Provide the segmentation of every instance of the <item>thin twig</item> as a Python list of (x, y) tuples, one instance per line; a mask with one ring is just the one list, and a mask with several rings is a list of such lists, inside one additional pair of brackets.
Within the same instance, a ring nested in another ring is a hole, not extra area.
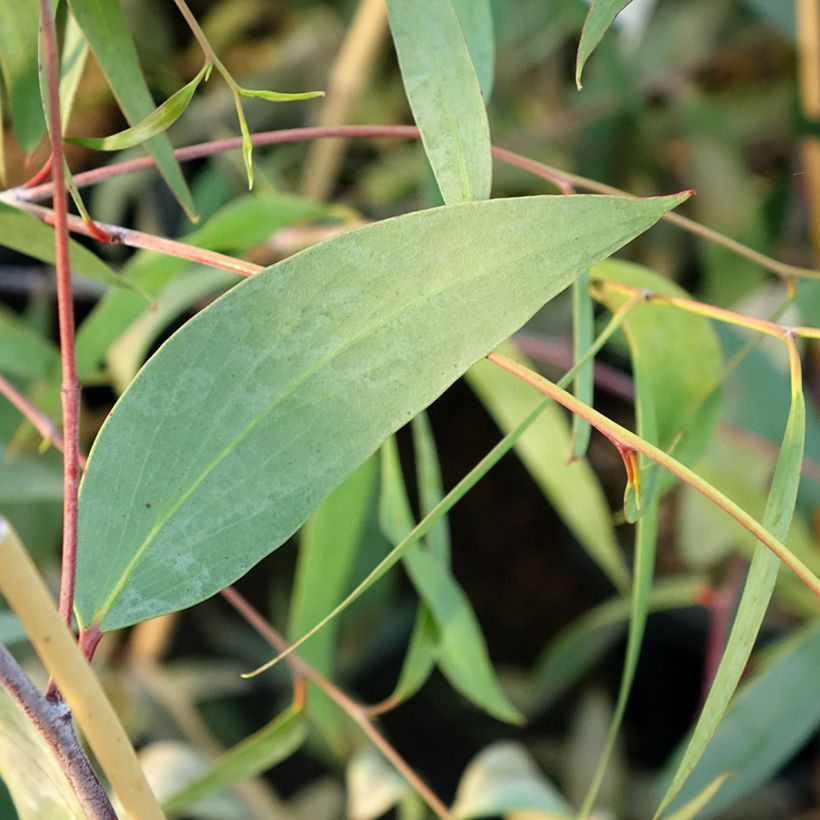
[(54, 212), (58, 316), (62, 369), (61, 397), (63, 418), (64, 462), (63, 534), (59, 610), (67, 625), (71, 626), (74, 597), (76, 573), (78, 494), (80, 472), (79, 457), (79, 381), (77, 376), (74, 341), (74, 318), (68, 243), (68, 208), (64, 172), (64, 160), (59, 102), (59, 76), (57, 60), (57, 40), (53, 17), (51, 0), (40, 0), (40, 20), (48, 93), (47, 114), (52, 151), (53, 206)]
[(49, 700), (41, 694), (5, 647), (0, 644), (0, 685), (18, 706), (51, 749), (74, 793), (85, 815), (93, 820), (116, 820), (116, 814), (73, 730), (70, 712), (62, 701)]
[[(262, 271), (263, 267), (250, 262), (174, 240), (102, 222), (87, 223), (80, 217), (68, 215), (67, 226), (70, 231), (97, 239), (104, 237), (104, 241), (152, 251), (221, 269), (246, 277)], [(27, 212), (39, 218), (47, 224), (55, 224), (56, 214), (51, 209), (25, 202), (13, 202)]]
[[(60, 452), (64, 452), (64, 442), (62, 433), (49, 417), (31, 402), (0, 373), (0, 394), (4, 395), (35, 427), (44, 439), (51, 442)], [(84, 470), (86, 463), (86, 456), (79, 450), (78, 455), (80, 465)]]
[[(370, 740), (414, 789), (437, 816), (449, 820), (452, 816), (448, 809), (376, 728), (368, 713), (367, 707), (355, 701), (327, 678), (292, 652), (287, 659), (293, 669), (320, 687), (360, 728)], [(288, 647), (288, 643), (232, 586), (223, 589), (221, 594), (252, 627), (278, 652), (284, 652)]]
[[(322, 138), (391, 138), (418, 139), (420, 135), (416, 127), (397, 125), (369, 125), (365, 126), (336, 126), (290, 129), (258, 133), (251, 138), (255, 147)], [(796, 277), (820, 279), (820, 271), (787, 264), (752, 249), (735, 240), (676, 213), (666, 213), (661, 218), (709, 241), (714, 242), (776, 274), (785, 278)], [(584, 190), (618, 196), (632, 196), (628, 192), (530, 159), (502, 148), (494, 147), (492, 152), (496, 158), (548, 180), (564, 190), (569, 183)], [(114, 164), (76, 175), (73, 179), (79, 188), (121, 174), (153, 167), (155, 163), (152, 157), (147, 156), (118, 164)], [(175, 155), (181, 162), (241, 148), (241, 136), (195, 145), (175, 150)], [(12, 203), (43, 198), (51, 191), (51, 185), (47, 183), (30, 189), (13, 189), (6, 194), (6, 201)]]

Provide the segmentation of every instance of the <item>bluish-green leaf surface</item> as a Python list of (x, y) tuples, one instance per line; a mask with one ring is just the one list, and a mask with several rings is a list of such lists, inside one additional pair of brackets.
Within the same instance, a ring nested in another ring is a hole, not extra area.
[(422, 136), (422, 141), (444, 201), (449, 204), (487, 198), (491, 191), (492, 163), (489, 127), (480, 85), (461, 24), (450, 0), (387, 0), (390, 27), (398, 56), (402, 78), (409, 103)]
[(248, 279), (209, 306), (169, 340), (147, 364), (113, 410), (96, 440), (81, 489), (76, 609), (79, 622), (109, 630), (200, 602), (239, 577), (296, 531), (322, 500), (390, 435), (441, 394), (460, 375), (596, 261), (608, 256), (685, 198), (680, 196), (641, 200), (590, 196), (517, 198), (447, 206), (390, 219), (334, 237)]

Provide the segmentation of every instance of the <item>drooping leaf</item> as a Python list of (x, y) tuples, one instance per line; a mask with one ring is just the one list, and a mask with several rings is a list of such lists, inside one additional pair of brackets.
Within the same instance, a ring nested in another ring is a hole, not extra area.
[(33, 151), (45, 132), (45, 122), (39, 89), (38, 68), (39, 6), (36, 2), (21, 2), (17, 0), (0, 0), (0, 69), (8, 94), (14, 131), (23, 149), (27, 152)]
[(579, 90), (582, 88), (581, 77), (585, 64), (619, 13), (629, 4), (632, 0), (592, 0), (588, 14), (584, 23), (576, 59), (576, 84)]
[(259, 775), (291, 756), (302, 744), (306, 736), (306, 726), (304, 716), (301, 711), (292, 707), (221, 755), (203, 774), (165, 802), (163, 808), (171, 815), (178, 815), (187, 807), (201, 800)]
[(66, 16), (66, 25), (62, 46), (59, 94), (62, 128), (64, 132), (72, 113), (78, 87), (84, 71), (89, 51), (87, 39), (72, 14), (68, 12)]
[[(410, 548), (404, 558), (404, 565), (414, 585), (429, 611), (437, 631), (436, 661), (451, 684), (466, 697), (494, 716), (509, 722), (521, 722), (521, 715), (508, 701), (496, 678), (477, 619), (466, 596), (452, 575), (447, 554), (435, 553), (427, 544), (419, 543)], [(382, 446), (382, 494), (380, 504), (380, 516), (384, 529), (394, 543), (399, 543), (415, 526), (403, 481), (395, 439), (391, 438)]]
[[(0, 373), (24, 379), (50, 379), (59, 373), (59, 352), (56, 346), (31, 328), (15, 314), (0, 308)], [(2, 219), (2, 212), (0, 212), (0, 222)]]
[(575, 813), (570, 805), (547, 778), (538, 769), (525, 747), (518, 743), (506, 741), (491, 745), (473, 759), (462, 776), (452, 810), (454, 817), (463, 820), (488, 817), (505, 816), (515, 810), (530, 810), (545, 820), (555, 820), (572, 817)]
[[(370, 511), (377, 498), (378, 460), (372, 457), (350, 475), (318, 508), (302, 530), (289, 623), (289, 633), (294, 638), (301, 635), (341, 599), (349, 587), (351, 574)], [(319, 728), (325, 740), (335, 752), (341, 755), (348, 751), (347, 723), (336, 706), (323, 691), (311, 684), (306, 707), (307, 715)], [(318, 635), (303, 648), (302, 657), (324, 675), (332, 672), (338, 625)]]
[(448, 204), (485, 199), (491, 194), (492, 162), (488, 122), (478, 80), (459, 21), (450, 0), (387, 0), (389, 19), (407, 97), (421, 133), (423, 144), (444, 200)]
[(722, 787), (728, 778), (732, 777), (736, 773), (730, 772), (725, 772), (716, 776), (711, 783), (705, 786), (701, 792), (693, 797), (690, 801), (672, 814), (667, 816), (667, 820), (694, 820), (703, 816), (703, 811), (709, 804)]
[[(108, 81), (120, 107), (129, 123), (134, 124), (148, 116), (156, 107), (142, 73), (133, 39), (127, 25), (119, 0), (70, 0), (69, 4), (77, 22), (82, 29)], [(195, 221), (195, 206), (167, 135), (161, 133), (145, 143), (145, 148), (155, 159), (160, 173), (188, 216)]]
[(395, 218), (336, 236), (246, 280), (196, 316), (152, 358), (110, 414), (95, 443), (82, 484), (76, 607), (80, 623), (111, 629), (191, 605), (232, 582), (292, 534), (327, 495), (391, 433), (426, 406), (471, 365), (522, 324), (584, 269), (643, 231), (684, 196), (642, 200), (600, 197), (536, 197), (448, 206)]
[(376, 820), (398, 804), (409, 791), (411, 787), (382, 756), (371, 747), (365, 747), (354, 755), (347, 766), (346, 777), (348, 797), (346, 817), (350, 820)]
[(484, 100), (489, 101), (493, 88), (495, 68), (495, 41), (493, 20), (490, 0), (451, 0), (466, 40), (471, 59), (476, 71)]
[[(778, 648), (776, 657), (740, 688), (708, 748), (670, 808), (674, 809), (692, 799), (722, 772), (730, 770), (733, 774), (698, 817), (706, 819), (713, 816), (769, 779), (811, 736), (820, 724), (820, 699), (816, 696), (820, 688), (820, 623), (815, 622), (802, 630)], [(663, 787), (668, 783), (680, 757), (677, 753), (659, 780)]]
[(67, 137), (65, 141), (100, 151), (110, 151), (123, 150), (146, 142), (170, 128), (188, 107), (198, 86), (204, 78), (207, 82), (212, 66), (206, 63), (193, 79), (177, 91), (145, 117), (129, 128), (112, 135), (100, 138), (86, 137)]
[(0, 724), (4, 728), (0, 734), (0, 775), (11, 793), (19, 820), (40, 820), (46, 817), (56, 820), (83, 820), (87, 817), (72, 788), (55, 753), (35, 727), (32, 720), (6, 692), (5, 688), (0, 687)]
[[(729, 637), (715, 677), (688, 745), (668, 789), (662, 799), (656, 815), (661, 814), (679, 793), (707, 749), (722, 720), (751, 654), (772, 594), (780, 565), (778, 558), (762, 544), (757, 543)], [(799, 363), (796, 351), (792, 355), (792, 374), (791, 407), (763, 518), (763, 526), (782, 542), (789, 532), (799, 487), (805, 442), (806, 416)]]
[[(615, 537), (610, 510), (600, 485), (588, 464), (582, 460), (567, 464), (570, 441), (569, 426), (560, 408), (548, 405), (516, 445), (516, 451), (532, 476), (568, 527), (617, 588), (626, 589), (629, 577)], [(541, 400), (525, 383), (486, 362), (479, 362), (467, 373), (467, 380), (503, 431), (511, 431)], [(521, 355), (510, 343), (498, 349), (521, 361)]]
[[(0, 244), (51, 265), (55, 264), (54, 228), (41, 222), (32, 216), (4, 203), (0, 202)], [(74, 240), (69, 240), (69, 250), (71, 269), (75, 272), (109, 285), (127, 288), (131, 287), (129, 283), (115, 273), (105, 262)]]

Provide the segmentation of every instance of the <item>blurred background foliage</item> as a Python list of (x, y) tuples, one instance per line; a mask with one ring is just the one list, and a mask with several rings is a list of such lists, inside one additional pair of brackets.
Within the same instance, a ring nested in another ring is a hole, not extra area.
[[(806, 236), (819, 204), (808, 199), (800, 145), (819, 128), (800, 113), (794, 3), (762, 0), (635, 0), (586, 67), (583, 92), (574, 86), (574, 55), (587, 7), (581, 0), (492, 0), (497, 56), (489, 114), (494, 144), (641, 195), (695, 188), (685, 214), (778, 259), (811, 267), (818, 259)], [(380, 718), (387, 736), (440, 795), (478, 804), (490, 793), (484, 817), (503, 813), (481, 775), (493, 754), (547, 807), (553, 787), (570, 803), (581, 801), (602, 747), (620, 674), (628, 610), (515, 454), (508, 455), (450, 514), (453, 572), (472, 603), (503, 685), (529, 720), (520, 728), (499, 723), (468, 704), (437, 671), (414, 698)], [(180, 614), (105, 638), (95, 662), (133, 736), (146, 750), (146, 768), (175, 784), (281, 712), (290, 700), (290, 681), (284, 669), (245, 683), (238, 674), (268, 658), (269, 649), (217, 599)], [(658, 575), (674, 579), (651, 617), (623, 735), (599, 802), (619, 817), (646, 817), (657, 794), (657, 779), (691, 724), (701, 699), (716, 593), (735, 589), (752, 545), (743, 532), (689, 488), (677, 487), (662, 502)], [(249, 258), (266, 265), (351, 221), (376, 219), (436, 204), (437, 192), (418, 143), (379, 138), (349, 142), (337, 171), (315, 180), (316, 148), (304, 142), (255, 150), (256, 195), (325, 195), (332, 206), (301, 206), (281, 221), (297, 223), (236, 245)], [(367, 818), (392, 810), (412, 818), (418, 808), (394, 774), (334, 706), (324, 704), (312, 714), (318, 725), (302, 748), (263, 777), (189, 811), (191, 817)], [(190, 4), (217, 53), (243, 86), (291, 91), (325, 88), (358, 3), (305, 0), (201, 0)], [(780, 347), (765, 341), (727, 377), (720, 426), (696, 469), (759, 518), (788, 409), (788, 366)], [(365, 702), (381, 701), (393, 689), (412, 628), (416, 596), (402, 573), (396, 570), (341, 617), (335, 642), (324, 650), (333, 680)], [(785, 298), (785, 286), (760, 267), (663, 222), (630, 246), (624, 255), (675, 281), (697, 298), (760, 316), (769, 315)], [(820, 797), (816, 663), (813, 673), (768, 683), (754, 708), (764, 711), (792, 698), (805, 708), (780, 727), (792, 739), (762, 778), (717, 814), (727, 818), (811, 817)], [(56, 587), (61, 495), (60, 458), (53, 451), (36, 457), (37, 439), (9, 404), (0, 404), (0, 503)], [(160, 341), (232, 280), (220, 274), (205, 280), (188, 270), (164, 296), (162, 312), (107, 352), (106, 365), (84, 395), (84, 439), (90, 443), (117, 392)], [(43, 373), (15, 372), (13, 353), (0, 365), (35, 400), (48, 406), (53, 354), (55, 301), (47, 273), (30, 260), (4, 251), (0, 271), (3, 318), (33, 331), (27, 357), (40, 352)], [(171, 2), (124, 0), (125, 11), (154, 100), (165, 99), (200, 70), (201, 53)], [(181, 237), (194, 230), (154, 172), (141, 172), (104, 182), (85, 196), (95, 219)], [(498, 439), (498, 429), (472, 392), (459, 382), (429, 410), (445, 487), (450, 488)], [(362, 88), (342, 120), (348, 123), (412, 123), (387, 28), (376, 26), (373, 63), (354, 78)], [(816, 344), (803, 358), (810, 417), (801, 496), (790, 547), (816, 564), (820, 509), (820, 350)], [(287, 632), (298, 549), (292, 543), (266, 559), (238, 586), (278, 626)], [(169, 133), (176, 146), (233, 136), (237, 130), (232, 98), (225, 84), (213, 77)], [(248, 190), (241, 159), (235, 152), (187, 164), (185, 171), (203, 222)], [(571, 309), (568, 295), (552, 301), (525, 330), (521, 346), (554, 377), (571, 362)], [(92, 56), (83, 74), (68, 134), (109, 134), (127, 126)], [(634, 426), (628, 349), (619, 337), (602, 356), (595, 404), (617, 421)], [(761, 644), (777, 644), (817, 609), (785, 572)], [(316, 124), (330, 99), (281, 106), (245, 100), (251, 132)], [(621, 506), (624, 474), (616, 452), (594, 435), (588, 456), (613, 512)], [(26, 161), (21, 136), (7, 122), (3, 138), (7, 186), (21, 184), (46, 157), (42, 145)], [(364, 575), (386, 550), (374, 513), (365, 517), (345, 588)], [(546, 182), (497, 163), (492, 193), (498, 197), (546, 192)], [(820, 282), (801, 281), (784, 320), (811, 325), (820, 319)], [(81, 278), (77, 288), (78, 320), (84, 319), (102, 294), (98, 283)], [(726, 753), (751, 754), (766, 744), (740, 726)], [(101, 155), (70, 145), (67, 156), (74, 173), (99, 164)], [(2, 641), (28, 657), (18, 625), (2, 612)], [(747, 338), (719, 326), (725, 361)], [(416, 472), (411, 439), (404, 431), (398, 445), (410, 478)], [(136, 263), (125, 248), (94, 247), (116, 265)], [(620, 522), (615, 534), (628, 557), (632, 528)]]

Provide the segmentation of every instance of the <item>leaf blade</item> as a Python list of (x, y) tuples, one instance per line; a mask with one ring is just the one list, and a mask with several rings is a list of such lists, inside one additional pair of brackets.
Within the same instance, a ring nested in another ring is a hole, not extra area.
[[(461, 373), (570, 282), (583, 268), (651, 225), (682, 197), (640, 201), (593, 197), (538, 197), (447, 206), (391, 219), (334, 237), (240, 284), (188, 323), (145, 367), (109, 417), (94, 446), (81, 488), (77, 612), (83, 626), (98, 620), (108, 629), (200, 601), (237, 578), (298, 528), (321, 500), (391, 433), (440, 394)], [(592, 225), (583, 248), (573, 236), (580, 218)], [(258, 458), (260, 443), (271, 438), (273, 463)], [(494, 230), (501, 219), (515, 231), (500, 243)], [(373, 282), (370, 272), (376, 259), (391, 274)], [(255, 483), (260, 470), (277, 478), (262, 491)], [(322, 459), (304, 459), (305, 446), (320, 448)], [(545, 237), (543, 224), (551, 224), (555, 233)], [(515, 277), (515, 289), (498, 271)], [(419, 253), (419, 233), (425, 237), (424, 253)], [(226, 550), (225, 544), (242, 544), (242, 550)], [(210, 412), (194, 415), (204, 401)], [(109, 514), (119, 507), (124, 517)]]
[(421, 134), (423, 144), (445, 202), (451, 204), (489, 197), (492, 177), (492, 161), (488, 121), (478, 80), (458, 18), (449, 0), (387, 0), (389, 20), (408, 100)]

